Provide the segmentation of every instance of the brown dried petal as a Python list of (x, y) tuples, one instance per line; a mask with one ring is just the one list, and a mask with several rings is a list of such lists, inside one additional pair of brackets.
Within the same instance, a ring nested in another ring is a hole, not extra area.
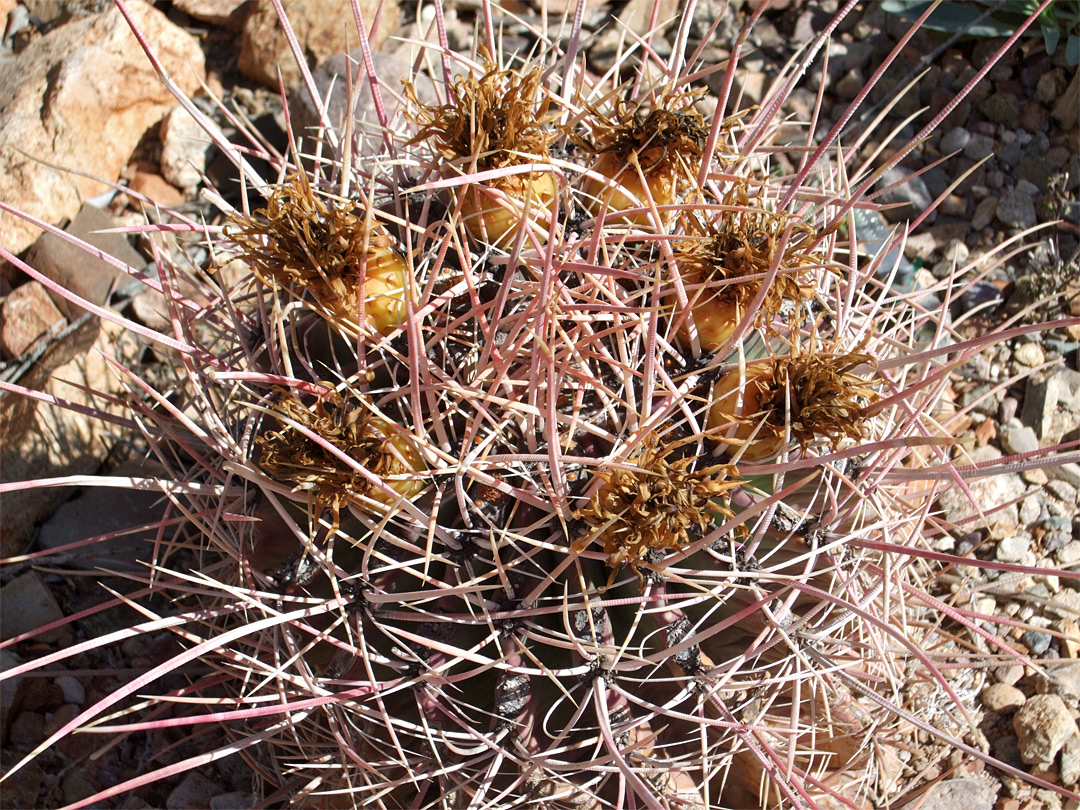
[(718, 515), (730, 516), (725, 507), (716, 504), (712, 499), (723, 498), (739, 484), (732, 465), (718, 465), (692, 472), (688, 470), (695, 458), (686, 458), (673, 462), (665, 461), (675, 446), (660, 446), (656, 434), (649, 434), (636, 457), (628, 460), (635, 468), (595, 472), (605, 482), (593, 496), (589, 505), (575, 515), (596, 529), (588, 538), (602, 536), (613, 578), (620, 565), (641, 561), (651, 549), (662, 550), (681, 547), (690, 543), (690, 530), (705, 531)]

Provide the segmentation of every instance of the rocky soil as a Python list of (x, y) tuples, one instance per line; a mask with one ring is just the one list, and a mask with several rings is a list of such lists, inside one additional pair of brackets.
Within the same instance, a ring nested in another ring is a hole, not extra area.
[[(128, 282), (109, 257), (153, 271), (153, 245), (103, 230), (160, 218), (155, 204), (213, 222), (216, 210), (198, 195), (206, 177), (219, 188), (232, 188), (227, 163), (160, 83), (117, 9), (88, 0), (0, 0), (0, 201), (89, 242), (102, 256), (94, 259), (28, 221), (0, 212), (0, 245), (81, 297), (155, 329), (170, 329), (160, 293)], [(949, 295), (951, 323), (961, 339), (1022, 323), (1080, 314), (1080, 111), (1080, 74), (1035, 37), (1015, 48), (883, 185), (931, 167), (880, 197), (894, 223), (920, 215), (936, 197), (945, 198), (907, 245), (905, 269), (931, 295)], [(1047, 569), (1045, 575), (1024, 575), (975, 565), (946, 570), (932, 583), (936, 596), (977, 617), (986, 631), (1038, 665), (1025, 666), (966, 632), (957, 637), (969, 706), (993, 755), (1046, 781), (1075, 789), (1080, 779), (1080, 578), (1080, 516), (1080, 465), (1029, 466), (969, 483), (986, 521), (958, 489), (943, 495), (937, 550), (971, 558)], [(0, 651), (4, 669), (59, 645), (129, 626), (140, 618), (126, 607), (109, 607), (99, 582), (129, 591), (123, 572), (141, 570), (160, 508), (154, 493), (90, 487), (37, 488), (3, 495), (1, 536), (3, 641), (70, 615), (77, 619)], [(225, 98), (240, 120), (278, 149), (285, 145), (278, 79), (289, 89), (294, 127), (313, 121), (316, 114), (292, 90), (301, 80), (268, 0), (128, 1), (167, 72), (204, 112), (227, 124), (209, 97)], [(1080, 440), (1080, 326), (1001, 341), (955, 373), (942, 423), (960, 442), (964, 463), (986, 463)], [(0, 268), (0, 381), (119, 415), (125, 386), (104, 360), (103, 353), (141, 363), (152, 380), (165, 360), (107, 322), (80, 311), (7, 263)], [(0, 481), (78, 475), (153, 475), (152, 467), (106, 423), (0, 390)], [(175, 648), (171, 636), (142, 637), (65, 662), (67, 668), (2, 684), (0, 726), (5, 768), (111, 688), (122, 675), (162, 660)], [(163, 732), (132, 737), (99, 751), (96, 740), (72, 736), (2, 786), (4, 807), (57, 807), (201, 750), (203, 738)], [(943, 36), (920, 31), (900, 70), (877, 86), (861, 114), (866, 121), (921, 69), (930, 69), (917, 91), (901, 99), (861, 149), (870, 156), (895, 126), (902, 142), (917, 130), (903, 119), (926, 107), (918, 126), (945, 105), (1002, 41), (964, 38), (942, 49)], [(1021, 810), (1079, 805), (915, 737), (902, 764), (934, 787), (922, 797), (922, 808)], [(807, 121), (820, 83), (826, 88), (821, 133), (838, 119), (906, 27), (875, 2), (866, 2), (838, 27), (826, 72), (819, 67), (790, 99), (790, 114)], [(759, 102), (782, 63), (832, 16), (837, 0), (776, 0), (754, 30), (739, 87), (744, 106)], [(238, 757), (146, 787), (101, 806), (242, 808), (261, 802), (260, 788)], [(285, 3), (320, 86), (327, 87), (354, 36), (350, 0)], [(609, 67), (627, 30), (645, 34), (653, 2), (588, 0), (584, 11), (589, 63), (596, 71)], [(430, 18), (386, 0), (372, 39), (381, 76), (406, 75), (416, 48), (402, 39), (424, 40)], [(708, 62), (726, 59), (751, 1), (702, 0), (691, 32)], [(567, 0), (512, 0), (496, 18), (507, 50), (531, 45), (529, 28), (557, 20)], [(479, 6), (474, 0), (447, 0), (446, 26), (451, 47), (470, 49)], [(209, 255), (199, 240), (179, 235), (165, 246), (177, 260), (205, 268)], [(1031, 249), (994, 263), (999, 247), (1021, 232)], [(671, 50), (676, 27), (661, 26), (651, 44), (662, 56)], [(957, 266), (977, 268), (953, 289), (947, 284)], [(660, 0), (660, 21), (677, 17), (675, 0)], [(111, 540), (80, 549), (83, 537), (112, 533)], [(366, 22), (375, 19), (376, 4), (362, 0)]]

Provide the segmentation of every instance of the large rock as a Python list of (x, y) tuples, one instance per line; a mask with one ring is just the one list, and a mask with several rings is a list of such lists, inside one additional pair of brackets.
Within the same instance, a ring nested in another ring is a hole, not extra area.
[[(9, 392), (0, 392), (0, 472), (0, 482), (21, 482), (53, 477), (96, 473), (115, 443), (115, 427), (88, 415)], [(119, 385), (115, 371), (107, 363), (104, 356), (135, 355), (136, 343), (117, 326), (89, 317), (81, 326), (51, 346), (34, 366), (16, 382), (23, 387), (117, 415), (123, 409), (101, 397), (92, 397), (86, 390), (118, 395)], [(34, 526), (71, 495), (69, 487), (28, 488), (0, 494), (0, 513), (4, 524), (0, 536), (0, 556), (7, 557), (24, 552)]]
[[(28, 571), (4, 585), (0, 592), (4, 605), (4, 620), (0, 630), (0, 639), (7, 640), (35, 630), (40, 627), (64, 619), (64, 614), (47, 586), (36, 571)], [(74, 637), (70, 626), (59, 626), (51, 630), (34, 636), (35, 640), (50, 643)]]
[(1010, 536), (1014, 533), (1019, 521), (1018, 506), (1012, 502), (1024, 493), (1024, 483), (1017, 474), (1005, 473), (966, 481), (971, 497), (954, 484), (940, 492), (939, 501), (945, 520), (967, 531), (978, 529), (983, 525), (979, 517), (981, 509), (991, 530), (991, 536), (998, 539)]
[(241, 30), (248, 10), (248, 3), (244, 0), (174, 0), (173, 6), (196, 19), (232, 30)]
[(904, 805), (902, 810), (992, 810), (996, 797), (996, 789), (990, 782), (972, 777), (946, 780), (935, 784), (918, 798)]
[[(256, 0), (245, 22), (238, 66), (247, 77), (273, 88), (278, 87), (278, 69), (288, 88), (299, 84), (301, 75), (271, 0)], [(283, 6), (302, 51), (315, 67), (336, 54), (347, 52), (350, 45), (356, 45), (358, 33), (353, 21), (352, 0), (283, 0)], [(382, 7), (372, 48), (376, 49), (398, 28), (400, 15), (397, 0), (359, 0), (366, 33), (370, 36), (377, 12)]]
[(0, 354), (6, 359), (20, 358), (51, 330), (60, 326), (65, 320), (64, 315), (57, 309), (45, 287), (37, 281), (32, 281), (17, 288), (7, 296), (0, 307)]
[[(28, 252), (27, 263), (53, 281), (91, 303), (101, 305), (107, 303), (111, 291), (131, 281), (125, 272), (102, 259), (91, 256), (62, 237), (51, 233), (43, 233)], [(145, 262), (123, 234), (101, 232), (118, 226), (116, 220), (106, 212), (91, 205), (85, 205), (64, 231), (130, 266), (141, 269)], [(72, 320), (80, 316), (83, 310), (77, 305), (58, 295), (53, 295), (56, 305)]]
[[(146, 569), (152, 555), (159, 524), (165, 512), (165, 500), (158, 489), (137, 490), (122, 488), (89, 487), (79, 496), (63, 504), (49, 520), (42, 525), (35, 542), (41, 550), (56, 550), (94, 536), (114, 535), (90, 545), (58, 552), (50, 557), (50, 561), (58, 565), (77, 562), (83, 569), (98, 569), (133, 572)], [(164, 470), (158, 464), (127, 462), (108, 473), (116, 477), (151, 478), (163, 476)]]
[[(71, 174), (42, 164), (39, 159), (110, 180), (117, 179), (142, 136), (176, 102), (154, 71), (119, 10), (114, 7), (102, 13), (73, 19), (30, 44), (17, 58), (0, 63), (0, 200), (53, 224), (76, 215), (85, 200), (108, 188), (89, 176)], [(127, 6), (173, 79), (187, 94), (196, 92), (205, 73), (204, 57), (197, 41), (144, 1), (131, 0)], [(0, 212), (0, 244), (17, 254), (34, 242), (40, 230), (20, 219)]]

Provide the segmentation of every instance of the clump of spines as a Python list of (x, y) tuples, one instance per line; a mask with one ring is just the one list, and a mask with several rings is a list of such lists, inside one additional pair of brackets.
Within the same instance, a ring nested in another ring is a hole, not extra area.
[(560, 114), (550, 112), (550, 99), (544, 91), (540, 66), (526, 68), (524, 72), (503, 68), (485, 56), (482, 75), (455, 76), (452, 87), (452, 99), (445, 104), (433, 106), (420, 103), (413, 84), (406, 82), (406, 96), (412, 102), (406, 114), (418, 128), (410, 144), (429, 143), (441, 157), (465, 170), (474, 162), (477, 170), (483, 171), (550, 159), (550, 145), (558, 135), (549, 128)]
[(558, 136), (549, 126), (561, 113), (550, 112), (551, 102), (543, 86), (539, 65), (518, 70), (502, 68), (485, 55), (482, 75), (459, 76), (454, 79), (451, 98), (446, 104), (434, 106), (419, 103), (414, 86), (406, 82), (406, 95), (412, 103), (406, 114), (418, 128), (409, 145), (426, 144), (443, 160), (437, 172), (452, 177), (463, 173), (508, 170), (482, 184), (467, 184), (462, 192), (459, 214), (469, 233), (479, 242), (504, 246), (522, 225), (540, 222), (535, 236), (543, 236), (558, 185), (553, 173), (545, 171), (513, 172), (514, 167), (551, 162), (551, 145)]
[[(579, 127), (564, 126), (570, 140), (586, 152), (597, 156), (592, 171), (602, 179), (590, 179), (584, 186), (584, 207), (596, 216), (607, 211), (613, 215), (624, 210), (646, 206), (650, 201), (658, 207), (672, 206), (680, 192), (690, 192), (690, 196), (700, 200), (702, 196), (697, 180), (709, 133), (703, 117), (692, 105), (701, 94), (679, 90), (669, 86), (631, 103), (619, 97), (607, 111), (585, 101), (584, 131)], [(622, 217), (611, 216), (613, 222), (647, 227), (652, 225), (651, 211)], [(661, 224), (672, 218), (671, 211), (661, 211)]]
[[(806, 300), (813, 296), (816, 286), (813, 272), (822, 266), (822, 257), (813, 245), (824, 236), (807, 223), (769, 209), (760, 192), (752, 198), (744, 181), (736, 183), (726, 195), (715, 218), (703, 221), (693, 214), (684, 218), (686, 237), (674, 243), (673, 252), (680, 282), (685, 286), (689, 304), (686, 308), (675, 306), (673, 316), (684, 342), (690, 342), (686, 326), (687, 314), (692, 314), (698, 340), (703, 350), (713, 352), (726, 345), (739, 326), (746, 320), (752, 328), (773, 332), (781, 324), (780, 315), (787, 310), (797, 319), (802, 316)], [(753, 314), (749, 311), (775, 263), (776, 272)], [(782, 255), (778, 256), (781, 236), (786, 232), (788, 237)]]

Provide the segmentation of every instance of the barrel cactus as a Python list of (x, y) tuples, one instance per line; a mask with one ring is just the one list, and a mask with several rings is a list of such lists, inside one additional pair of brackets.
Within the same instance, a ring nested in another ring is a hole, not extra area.
[[(604, 77), (580, 68), (574, 42), (546, 38), (531, 58), (499, 56), (493, 40), (469, 56), (433, 51), (446, 77), (436, 103), (421, 102), (413, 86), (377, 88), (404, 96), (403, 113), (362, 130), (324, 119), (317, 133), (296, 132), (270, 178), (254, 175), (238, 149), (227, 150), (263, 201), (249, 209), (221, 204), (222, 222), (206, 229), (219, 287), (204, 308), (171, 292), (173, 384), (161, 392), (130, 378), (143, 396), (133, 413), (167, 474), (152, 483), (171, 498), (173, 544), (194, 554), (161, 554), (146, 586), (173, 599), (174, 615), (149, 614), (141, 630), (173, 629), (187, 648), (150, 673), (159, 676), (198, 658), (214, 671), (185, 690), (207, 709), (169, 722), (219, 725), (229, 739), (185, 767), (240, 752), (266, 783), (268, 801), (318, 807), (445, 808), (660, 808), (873, 806), (919, 783), (904, 767), (903, 735), (915, 733), (985, 758), (955, 683), (926, 651), (938, 643), (940, 603), (924, 591), (923, 529), (933, 504), (934, 468), (950, 458), (935, 418), (945, 369), (972, 347), (949, 347), (917, 293), (890, 286), (885, 250), (860, 258), (857, 215), (881, 170), (863, 166), (834, 133), (795, 139), (778, 109), (816, 50), (790, 66), (761, 107), (733, 110), (728, 95), (709, 101), (696, 79), (709, 66), (630, 47)], [(56, 733), (62, 735), (143, 692), (149, 674), (119, 689)], [(942, 709), (920, 713), (907, 686), (915, 682)], [(177, 272), (162, 255), (162, 280)]]

